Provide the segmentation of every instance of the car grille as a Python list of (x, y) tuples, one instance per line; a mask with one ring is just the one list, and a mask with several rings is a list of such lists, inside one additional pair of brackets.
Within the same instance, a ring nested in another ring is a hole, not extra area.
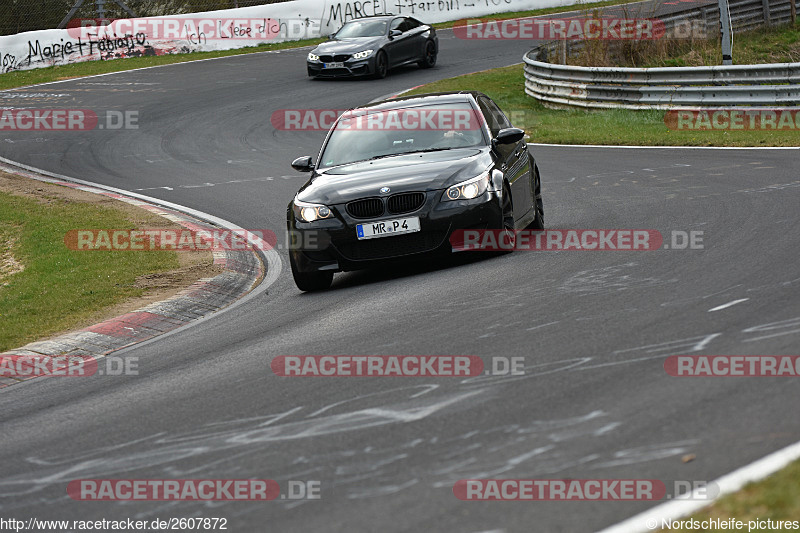
[(412, 212), (420, 208), (425, 203), (425, 194), (421, 192), (415, 192), (413, 193), (407, 193), (399, 194), (389, 197), (387, 204), (388, 212), (392, 214), (402, 214)]
[(368, 198), (364, 199), (353, 201), (346, 204), (346, 209), (349, 214), (355, 218), (365, 219), (377, 217), (383, 214), (384, 210), (383, 200), (379, 198)]
[(379, 217), (386, 212), (390, 214), (403, 214), (412, 212), (422, 207), (426, 199), (425, 193), (421, 192), (399, 193), (386, 199), (373, 197), (353, 201), (346, 204), (346, 209), (349, 214), (355, 218), (362, 219)]
[(345, 244), (339, 246), (340, 253), (345, 257), (351, 260), (368, 260), (389, 258), (431, 251), (438, 247), (443, 241), (445, 234), (421, 231), (411, 234), (364, 240)]
[(343, 62), (348, 60), (351, 58), (351, 54), (339, 54), (335, 55), (320, 55), (319, 58), (320, 61), (325, 63), (334, 62)]

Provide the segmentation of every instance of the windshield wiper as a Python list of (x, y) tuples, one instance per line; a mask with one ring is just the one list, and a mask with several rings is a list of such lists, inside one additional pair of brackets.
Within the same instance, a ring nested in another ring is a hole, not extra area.
[(371, 157), (370, 160), (373, 160), (390, 157), (399, 156), (417, 153), (432, 152), (442, 151), (454, 149), (453, 147), (449, 147), (445, 148), (433, 148), (414, 150), (405, 152), (390, 154), (380, 155)]

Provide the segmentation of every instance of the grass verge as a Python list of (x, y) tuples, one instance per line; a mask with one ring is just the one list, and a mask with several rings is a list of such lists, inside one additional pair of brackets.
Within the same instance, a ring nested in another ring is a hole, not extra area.
[[(568, 63), (573, 65), (594, 66), (651, 67), (676, 67), (721, 65), (722, 61), (721, 48), (718, 35), (708, 34), (704, 37), (682, 38), (675, 37), (641, 41), (626, 41), (592, 40), (568, 59)], [(789, 24), (777, 27), (764, 27), (744, 32), (736, 32), (733, 52), (734, 63), (738, 65), (766, 63), (783, 63), (800, 61), (800, 21), (793, 25)], [(599, 12), (592, 15), (599, 16)]]
[[(207, 52), (195, 52), (184, 54), (172, 54), (99, 61), (90, 61), (22, 71), (16, 71), (0, 74), (0, 90), (88, 76), (198, 60), (317, 45), (326, 40), (321, 38), (279, 43), (270, 43), (245, 48)], [(579, 10), (600, 8), (605, 6), (629, 3), (629, 0), (611, 0), (606, 1), (527, 11), (501, 13), (479, 18), (498, 20)], [(434, 24), (436, 28), (443, 29), (452, 27), (464, 19)]]
[(513, 124), (526, 130), (531, 142), (561, 144), (638, 145), (671, 146), (800, 146), (800, 130), (765, 130), (759, 131), (729, 130), (670, 130), (664, 121), (665, 111), (640, 111), (616, 110), (590, 111), (568, 109), (550, 109), (524, 93), (523, 65), (520, 64), (442, 80), (417, 88), (403, 95), (459, 90), (477, 90), (491, 96), (506, 113)]
[(0, 300), (0, 351), (12, 349), (55, 333), (89, 325), (99, 318), (108, 318), (108, 309), (126, 311), (118, 306), (152, 292), (155, 277), (168, 273), (169, 286), (185, 286), (219, 268), (211, 266), (211, 254), (207, 253), (192, 266), (197, 257), (190, 260), (173, 251), (157, 251), (144, 253), (68, 250), (64, 243), (64, 235), (69, 229), (98, 228), (131, 229), (139, 227), (170, 227), (174, 225), (159, 217), (111, 199), (0, 173)]
[[(763, 520), (800, 522), (800, 483), (796, 480), (800, 479), (800, 461), (795, 461), (783, 469), (761, 481), (749, 484), (736, 493), (724, 497), (703, 511), (683, 520), (696, 520), (702, 523), (704, 520), (715, 519), (722, 521), (732, 519), (743, 521), (746, 529), (749, 521)], [(780, 528), (774, 527), (770, 528), (763, 524), (759, 531), (797, 530), (798, 526)], [(661, 531), (698, 531), (698, 528), (673, 528)], [(711, 529), (699, 529), (705, 531)]]

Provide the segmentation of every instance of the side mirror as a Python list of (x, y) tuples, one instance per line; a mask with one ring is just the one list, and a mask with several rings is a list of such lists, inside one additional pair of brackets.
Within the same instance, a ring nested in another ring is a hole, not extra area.
[(313, 170), (313, 160), (311, 156), (305, 156), (295, 159), (291, 164), (292, 168), (300, 172), (309, 172)]
[(335, 40), (336, 33), (332, 33), (328, 35), (328, 39), (331, 40)]
[(402, 35), (403, 32), (397, 29), (393, 29), (395, 30), (390, 30), (389, 36), (389, 39), (394, 39), (394, 38), (399, 36)]
[(510, 128), (505, 128), (500, 130), (497, 135), (492, 141), (493, 146), (496, 145), (515, 144), (521, 141), (524, 137), (525, 133), (522, 129), (512, 127)]

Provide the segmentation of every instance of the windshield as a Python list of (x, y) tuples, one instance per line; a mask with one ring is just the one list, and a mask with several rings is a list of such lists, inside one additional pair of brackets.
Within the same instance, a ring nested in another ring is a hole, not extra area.
[(345, 113), (336, 124), (330, 136), (320, 159), (320, 164), (326, 167), (411, 153), (445, 150), (483, 145), (485, 141), (482, 131), (483, 123), (482, 116), (467, 103), (455, 103), (376, 111), (363, 110)]
[(379, 20), (373, 20), (369, 21), (352, 21), (345, 24), (335, 35), (336, 39), (363, 37), (375, 37), (385, 35), (387, 22)]

